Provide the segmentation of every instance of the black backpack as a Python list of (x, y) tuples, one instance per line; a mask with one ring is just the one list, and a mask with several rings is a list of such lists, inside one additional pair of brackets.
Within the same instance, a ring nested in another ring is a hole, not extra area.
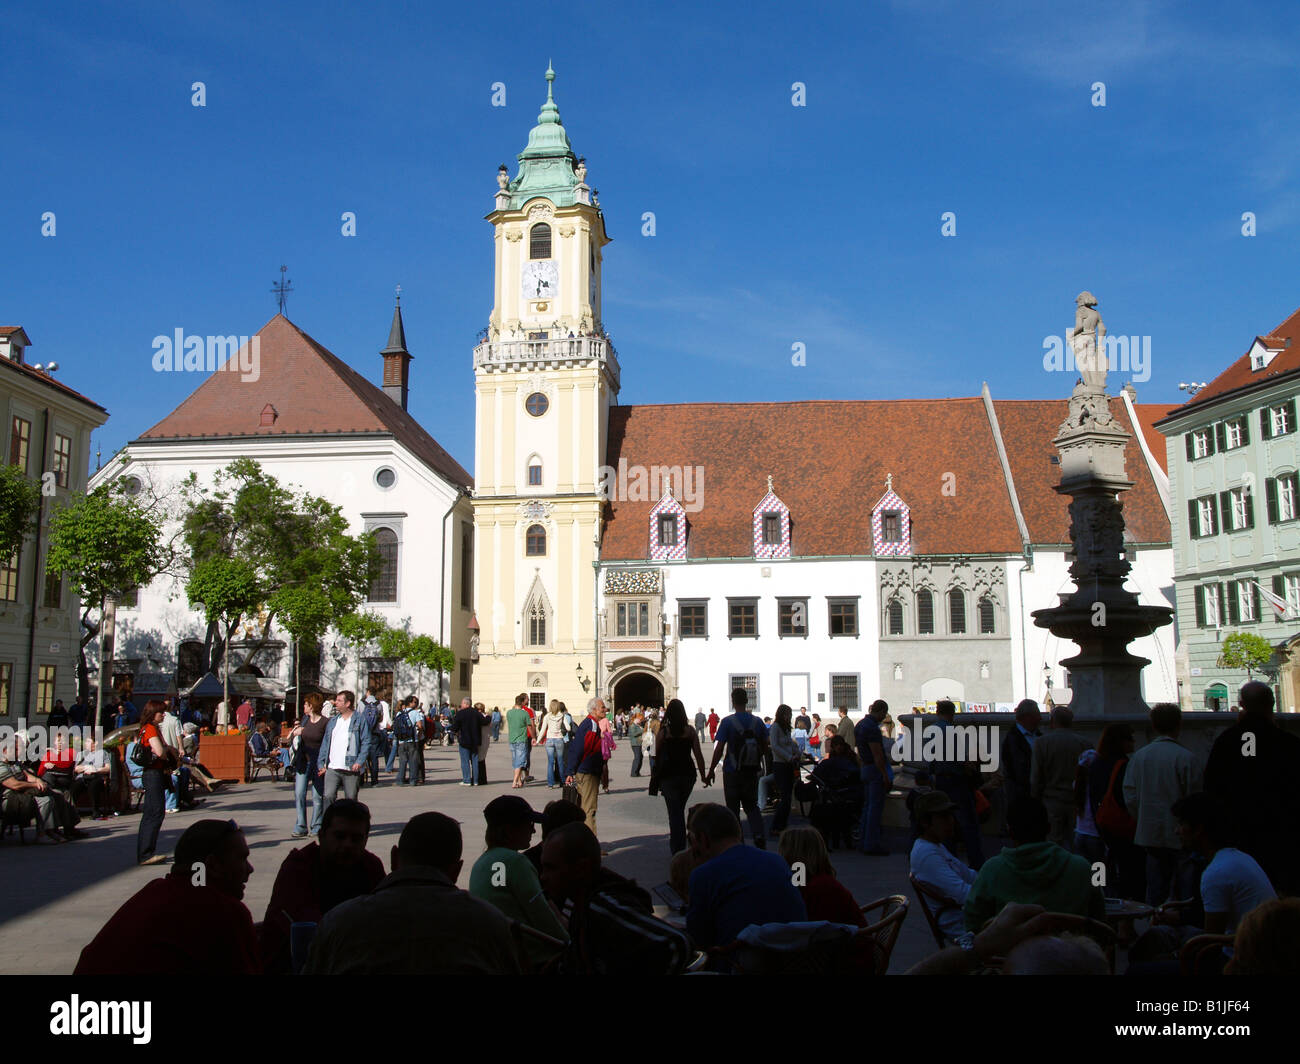
[(737, 735), (733, 749), (733, 753), (738, 773), (759, 775), (762, 765), (762, 749), (757, 735), (752, 726)]
[(395, 717), (393, 729), (394, 735), (398, 742), (410, 742), (415, 740), (416, 736), (415, 729), (411, 721), (408, 710), (403, 710)]

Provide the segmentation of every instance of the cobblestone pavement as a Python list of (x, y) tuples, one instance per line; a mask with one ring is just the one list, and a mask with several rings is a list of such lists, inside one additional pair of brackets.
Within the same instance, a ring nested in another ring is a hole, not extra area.
[[(0, 973), (70, 974), (81, 950), (122, 902), (167, 868), (139, 868), (134, 862), (138, 815), (125, 814), (110, 821), (82, 821), (91, 838), (59, 846), (19, 846), (16, 834), (0, 842), (0, 863), (10, 898), (0, 919)], [(460, 886), (465, 887), (473, 860), (484, 849), (482, 807), (494, 797), (510, 792), (509, 748), (503, 743), (494, 745), (488, 758), (488, 786), (480, 788), (462, 787), (456, 749), (432, 748), (427, 751), (428, 784), (420, 787), (399, 787), (384, 773), (377, 788), (363, 788), (359, 797), (372, 809), (370, 848), (389, 866), (390, 852), (405, 822), (416, 813), (435, 809), (457, 818), (464, 826), (466, 860)], [(303, 843), (289, 838), (294, 819), (292, 785), (263, 779), (254, 783), (224, 787), (195, 811), (167, 814), (158, 850), (168, 854), (185, 828), (199, 818), (235, 818), (247, 834), (254, 870), (244, 899), (256, 921), (262, 920), (278, 867), (290, 850)], [(650, 888), (666, 881), (669, 854), (666, 811), (662, 800), (646, 795), (646, 779), (630, 779), (627, 745), (621, 743), (611, 764), (611, 794), (599, 796), (599, 824), (608, 866)], [(892, 972), (900, 972), (934, 950), (934, 944), (908, 885), (905, 831), (887, 828), (884, 838), (892, 856), (872, 858), (841, 850), (831, 854), (839, 877), (862, 903), (893, 893), (905, 894), (912, 904), (893, 955)], [(546, 786), (544, 758), (535, 752), (533, 770), (538, 779), (520, 792), (538, 810), (561, 793)], [(720, 784), (706, 790), (697, 785), (692, 801), (722, 800)], [(803, 823), (796, 810), (791, 824)]]

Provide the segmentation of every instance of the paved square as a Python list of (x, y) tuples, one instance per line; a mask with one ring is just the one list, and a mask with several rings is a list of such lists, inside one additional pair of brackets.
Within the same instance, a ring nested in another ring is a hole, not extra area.
[[(10, 900), (0, 921), (0, 973), (70, 974), (83, 947), (124, 900), (170, 867), (141, 869), (134, 863), (138, 815), (124, 815), (110, 822), (82, 821), (91, 838), (58, 846), (19, 846), (16, 834), (0, 843), (0, 866), (10, 887)], [(386, 773), (377, 788), (363, 788), (359, 797), (371, 808), (372, 826), (369, 848), (389, 866), (390, 851), (406, 821), (417, 813), (435, 809), (461, 821), (465, 839), (465, 865), (459, 885), (467, 886), (470, 865), (484, 849), (482, 808), (491, 798), (510, 792), (509, 747), (494, 743), (488, 758), (488, 787), (462, 788), (456, 748), (426, 750), (428, 784), (421, 787), (398, 787)], [(246, 834), (254, 868), (244, 899), (257, 922), (262, 920), (280, 862), (303, 841), (290, 839), (294, 819), (292, 785), (263, 779), (255, 783), (224, 787), (195, 811), (167, 814), (159, 842), (159, 852), (170, 853), (181, 833), (195, 820), (210, 817), (237, 819)], [(599, 797), (599, 822), (608, 866), (650, 889), (666, 880), (669, 855), (666, 811), (662, 799), (646, 795), (647, 778), (629, 778), (630, 753), (624, 741), (611, 762), (611, 794)], [(912, 904), (894, 952), (891, 972), (899, 973), (935, 949), (908, 885), (905, 831), (885, 829), (890, 857), (870, 858), (842, 850), (831, 855), (839, 876), (861, 904), (895, 892), (906, 895)], [(561, 793), (545, 786), (544, 758), (534, 751), (534, 774), (540, 778), (520, 793), (538, 810)], [(721, 783), (709, 788), (696, 787), (691, 801), (722, 801)], [(791, 824), (803, 824), (796, 808)]]

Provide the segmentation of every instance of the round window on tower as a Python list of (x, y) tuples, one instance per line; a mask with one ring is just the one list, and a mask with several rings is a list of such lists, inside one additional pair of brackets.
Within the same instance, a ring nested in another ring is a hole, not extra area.
[(132, 476), (125, 479), (122, 490), (128, 496), (135, 496), (139, 494), (142, 489), (142, 484), (139, 478)]
[(525, 405), (527, 412), (534, 417), (541, 417), (546, 413), (549, 407), (549, 401), (543, 393), (539, 392), (535, 392), (527, 397)]
[(382, 489), (388, 489), (392, 487), (396, 480), (396, 475), (394, 470), (388, 467), (381, 467), (375, 474), (374, 478), (376, 485)]

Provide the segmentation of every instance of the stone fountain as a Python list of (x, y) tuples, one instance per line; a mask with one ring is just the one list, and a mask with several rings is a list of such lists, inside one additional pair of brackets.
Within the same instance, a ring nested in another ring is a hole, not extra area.
[(1171, 607), (1140, 605), (1137, 595), (1123, 586), (1131, 568), (1125, 551), (1122, 494), (1134, 485), (1126, 476), (1124, 453), (1130, 434), (1112, 417), (1106, 392), (1107, 360), (1104, 325), (1091, 292), (1078, 295), (1075, 327), (1067, 333), (1080, 374), (1069, 401), (1069, 414), (1053, 441), (1060, 456), (1062, 475), (1055, 491), (1070, 497), (1073, 591), (1060, 595), (1060, 605), (1033, 611), (1035, 625), (1078, 644), (1080, 653), (1059, 663), (1069, 671), (1073, 693), (1071, 707), (1077, 718), (1128, 718), (1148, 712), (1141, 694), (1140, 672), (1151, 661), (1128, 652), (1129, 643), (1173, 621)]

